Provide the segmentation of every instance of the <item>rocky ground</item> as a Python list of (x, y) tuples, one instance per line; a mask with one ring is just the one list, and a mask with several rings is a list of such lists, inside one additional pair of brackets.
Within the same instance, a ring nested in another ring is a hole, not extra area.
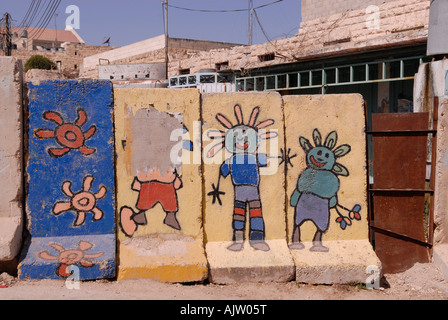
[(386, 274), (383, 279), (379, 290), (367, 290), (364, 285), (316, 285), (299, 284), (294, 282), (284, 283), (243, 283), (232, 285), (198, 284), (171, 284), (159, 283), (148, 279), (115, 281), (103, 280), (81, 282), (79, 289), (68, 289), (63, 281), (58, 280), (26, 281), (21, 281), (4, 273), (0, 275), (0, 299), (5, 300), (102, 300), (242, 300), (382, 300), (448, 300), (448, 282), (444, 280), (440, 271), (434, 264), (417, 264), (412, 268), (400, 274)]

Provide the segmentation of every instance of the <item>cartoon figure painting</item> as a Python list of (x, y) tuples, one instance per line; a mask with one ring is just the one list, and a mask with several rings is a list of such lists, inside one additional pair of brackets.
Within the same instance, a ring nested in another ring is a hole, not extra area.
[(260, 175), (259, 168), (267, 166), (269, 157), (265, 154), (257, 153), (260, 140), (274, 138), (278, 136), (277, 132), (260, 132), (258, 131), (274, 124), (274, 120), (269, 119), (256, 124), (260, 110), (259, 106), (253, 109), (248, 123), (244, 125), (242, 109), (239, 105), (235, 105), (234, 112), (238, 123), (234, 126), (223, 114), (217, 114), (216, 119), (226, 128), (225, 132), (218, 130), (212, 130), (208, 131), (208, 137), (222, 139), (219, 143), (214, 145), (207, 153), (207, 157), (212, 158), (223, 148), (233, 155), (221, 164), (217, 185), (212, 184), (213, 191), (207, 194), (213, 197), (212, 203), (218, 202), (222, 206), (220, 196), (226, 194), (219, 190), (221, 177), (231, 177), (234, 188), (233, 237), (233, 243), (227, 248), (232, 251), (241, 251), (244, 247), (246, 219), (246, 207), (248, 207), (250, 220), (249, 227), (249, 243), (255, 250), (269, 251), (270, 247), (265, 241), (265, 227), (262, 212), (262, 205), (259, 188), (260, 184)]
[[(132, 190), (138, 192), (138, 198), (135, 206), (138, 211), (134, 211), (130, 206), (121, 207), (119, 224), (125, 236), (132, 237), (138, 228), (147, 224), (146, 212), (159, 204), (166, 215), (163, 223), (176, 230), (181, 230), (181, 226), (177, 218), (177, 214), (179, 209), (177, 191), (182, 188), (182, 181), (179, 172), (181, 168), (181, 161), (174, 163), (172, 157), (172, 152), (179, 142), (171, 140), (171, 134), (177, 130), (183, 134), (186, 129), (181, 120), (181, 115), (157, 111), (154, 107), (150, 109), (139, 109), (132, 119), (132, 127), (133, 137), (131, 146), (132, 152), (132, 161), (131, 165), (135, 176), (131, 186)], [(192, 150), (192, 142), (181, 141), (182, 147)]]
[[(322, 245), (322, 235), (329, 229), (330, 209), (335, 209), (338, 215), (336, 222), (340, 223), (340, 227), (343, 229), (352, 224), (351, 219), (360, 220), (359, 212), (361, 208), (360, 205), (355, 205), (351, 211), (339, 204), (337, 195), (339, 190), (340, 184), (338, 176), (349, 176), (348, 169), (336, 161), (347, 154), (351, 151), (350, 145), (345, 144), (335, 148), (337, 141), (337, 135), (336, 131), (331, 132), (326, 138), (323, 144), (321, 135), (317, 128), (313, 132), (314, 148), (308, 139), (300, 137), (299, 141), (302, 148), (305, 151), (307, 168), (301, 173), (298, 179), (297, 186), (292, 195), (290, 201), (290, 206), (295, 207), (294, 226), (292, 237), (292, 243), (288, 246), (292, 249), (303, 249), (304, 245), (301, 241), (300, 227), (306, 221), (312, 221), (317, 228), (313, 240), (313, 245), (309, 251), (323, 252), (327, 252), (328, 248)], [(348, 218), (341, 214), (338, 208), (345, 210), (350, 213)]]

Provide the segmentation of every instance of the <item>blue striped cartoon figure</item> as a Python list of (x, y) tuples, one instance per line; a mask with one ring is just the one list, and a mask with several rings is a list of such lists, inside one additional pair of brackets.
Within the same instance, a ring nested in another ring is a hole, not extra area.
[(232, 251), (241, 251), (244, 247), (246, 223), (246, 212), (248, 208), (249, 215), (249, 243), (256, 250), (269, 251), (270, 247), (265, 240), (265, 227), (262, 210), (262, 205), (259, 188), (260, 184), (260, 168), (268, 166), (269, 155), (258, 153), (258, 148), (261, 140), (275, 138), (279, 135), (274, 131), (267, 132), (263, 129), (274, 124), (275, 120), (269, 119), (257, 123), (260, 107), (253, 108), (248, 123), (244, 124), (242, 111), (240, 105), (235, 105), (234, 111), (237, 122), (235, 126), (222, 114), (216, 114), (217, 121), (226, 128), (225, 132), (220, 130), (211, 130), (207, 133), (210, 138), (218, 139), (219, 143), (213, 145), (207, 153), (207, 157), (213, 158), (223, 147), (232, 155), (221, 164), (217, 185), (212, 184), (213, 191), (207, 194), (213, 197), (212, 205), (217, 201), (222, 206), (220, 196), (226, 194), (219, 190), (221, 177), (226, 178), (230, 175), (234, 189), (234, 206), (232, 223), (233, 233), (233, 240), (228, 249)]

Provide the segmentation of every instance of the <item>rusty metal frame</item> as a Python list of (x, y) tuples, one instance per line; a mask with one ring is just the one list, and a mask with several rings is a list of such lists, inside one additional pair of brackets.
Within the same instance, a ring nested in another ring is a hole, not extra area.
[[(427, 136), (432, 135), (431, 144), (431, 167), (430, 184), (429, 189), (375, 189), (370, 187), (369, 180), (369, 175), (367, 175), (368, 209), (369, 237), (370, 241), (374, 246), (372, 231), (402, 240), (411, 242), (429, 249), (432, 257), (434, 222), (434, 210), (435, 176), (435, 170), (437, 155), (437, 134), (438, 112), (438, 97), (435, 96), (432, 114), (432, 129), (426, 130), (417, 130), (375, 131), (366, 131), (366, 137), (373, 136), (408, 136), (425, 135)], [(388, 230), (376, 227), (372, 223), (372, 216), (374, 212), (373, 203), (373, 195), (376, 193), (408, 193), (429, 194), (430, 198), (427, 241), (423, 241)], [(365, 113), (367, 116), (367, 102), (364, 103)], [(367, 168), (369, 168), (368, 158), (367, 156)], [(367, 117), (366, 119), (366, 129), (367, 127)], [(368, 148), (366, 142), (366, 152)]]

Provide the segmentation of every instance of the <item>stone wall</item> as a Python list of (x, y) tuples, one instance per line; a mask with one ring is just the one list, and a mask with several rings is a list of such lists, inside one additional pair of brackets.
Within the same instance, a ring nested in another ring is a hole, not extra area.
[(379, 5), (379, 19), (375, 20), (377, 16), (373, 13), (367, 14), (365, 8), (335, 14), (302, 22), (299, 31), (295, 36), (252, 46), (239, 46), (228, 49), (216, 49), (205, 52), (191, 53), (189, 57), (170, 61), (169, 68), (169, 76), (179, 75), (179, 69), (190, 69), (191, 73), (197, 73), (200, 69), (213, 68), (219, 63), (228, 62), (230, 70), (245, 72), (252, 69), (339, 55), (416, 44), (426, 43), (428, 34), (430, 0), (394, 0)]
[(347, 11), (366, 8), (372, 5), (376, 5), (377, 6), (387, 2), (393, 1), (395, 0), (324, 0), (320, 1), (308, 0), (302, 0), (302, 5), (301, 9), (302, 15), (302, 21), (306, 21), (313, 20), (318, 18), (322, 18)]
[(80, 44), (66, 44), (64, 47), (66, 51), (54, 51), (32, 50), (22, 49), (12, 50), (12, 56), (22, 60), (24, 65), (29, 58), (34, 55), (41, 55), (47, 57), (55, 63), (59, 61), (61, 62), (61, 72), (70, 75), (77, 76), (82, 66), (84, 58), (98, 53), (114, 49), (113, 47), (101, 46), (95, 46)]

